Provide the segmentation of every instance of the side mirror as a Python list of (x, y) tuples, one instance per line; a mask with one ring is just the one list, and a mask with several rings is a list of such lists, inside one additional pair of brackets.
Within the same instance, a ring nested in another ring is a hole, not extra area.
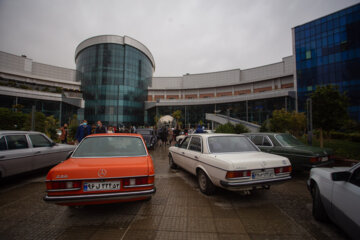
[(56, 143), (55, 142), (51, 142), (50, 146), (52, 147), (56, 145)]
[(179, 144), (177, 143), (175, 143), (175, 147), (179, 147)]
[(70, 158), (73, 153), (73, 151), (70, 151), (66, 158), (66, 160)]
[(332, 180), (335, 181), (348, 181), (351, 175), (351, 173), (346, 171), (344, 172), (336, 172), (332, 173)]

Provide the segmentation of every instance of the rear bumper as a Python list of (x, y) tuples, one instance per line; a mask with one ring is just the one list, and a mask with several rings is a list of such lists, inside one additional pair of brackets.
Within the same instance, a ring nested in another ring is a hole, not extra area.
[(43, 200), (50, 203), (64, 204), (69, 203), (90, 202), (105, 201), (128, 200), (140, 198), (145, 198), (150, 197), (156, 192), (156, 188), (152, 188), (154, 189), (132, 192), (127, 192), (109, 193), (91, 194), (81, 195), (77, 195), (55, 196), (47, 196), (49, 195), (44, 196)]
[(242, 188), (257, 187), (262, 187), (269, 186), (269, 185), (281, 183), (287, 181), (291, 179), (291, 176), (283, 176), (285, 177), (280, 177), (272, 179), (265, 179), (250, 181), (234, 182), (230, 182), (221, 180), (220, 183), (221, 186), (227, 189), (231, 190), (231, 189), (235, 190), (237, 189), (241, 190)]

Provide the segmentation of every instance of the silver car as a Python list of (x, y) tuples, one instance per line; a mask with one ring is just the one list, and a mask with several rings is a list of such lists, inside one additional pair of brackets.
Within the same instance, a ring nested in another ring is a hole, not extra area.
[(66, 159), (70, 152), (74, 150), (75, 146), (71, 145), (55, 143), (44, 134), (39, 132), (17, 131), (0, 131), (0, 178), (1, 178), (42, 168), (55, 165)]

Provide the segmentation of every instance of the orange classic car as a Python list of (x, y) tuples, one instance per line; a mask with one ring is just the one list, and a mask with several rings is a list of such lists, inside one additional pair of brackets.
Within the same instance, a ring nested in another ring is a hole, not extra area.
[(144, 141), (141, 135), (137, 134), (116, 134), (96, 134), (86, 137), (77, 147), (74, 152), (69, 155), (68, 159), (51, 169), (48, 174), (46, 180), (46, 184), (47, 192), (44, 198), (45, 202), (55, 203), (61, 205), (78, 205), (101, 204), (148, 199), (155, 193), (156, 189), (154, 183), (155, 173), (152, 159), (148, 152)]

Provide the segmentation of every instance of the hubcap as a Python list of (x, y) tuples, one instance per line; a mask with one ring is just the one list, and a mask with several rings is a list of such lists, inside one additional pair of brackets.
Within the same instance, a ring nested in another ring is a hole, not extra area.
[(199, 178), (199, 184), (202, 190), (203, 188), (203, 191), (206, 187), (206, 178), (204, 174), (200, 173)]

